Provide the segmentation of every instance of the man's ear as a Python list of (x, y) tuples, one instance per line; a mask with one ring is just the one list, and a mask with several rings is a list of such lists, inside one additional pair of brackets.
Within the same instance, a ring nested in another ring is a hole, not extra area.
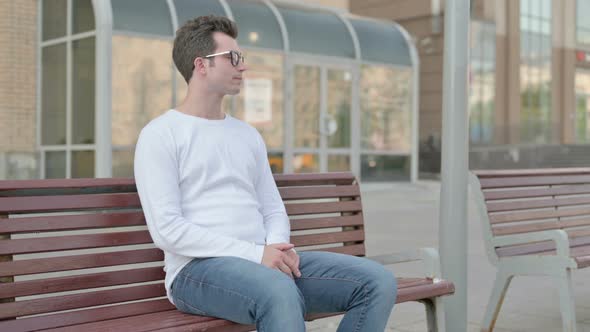
[(207, 65), (205, 62), (205, 59), (201, 58), (202, 57), (197, 57), (196, 59), (195, 57), (193, 64), (195, 68), (196, 71), (203, 75), (207, 74), (206, 73), (206, 69)]

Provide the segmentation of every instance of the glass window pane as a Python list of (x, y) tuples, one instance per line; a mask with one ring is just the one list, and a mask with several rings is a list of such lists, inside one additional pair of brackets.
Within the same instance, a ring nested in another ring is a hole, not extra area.
[(113, 20), (113, 30), (127, 31), (166, 36), (173, 36), (172, 25), (169, 8), (165, 0), (112, 0)]
[(397, 156), (375, 155), (361, 155), (361, 181), (364, 182), (400, 181), (406, 181), (410, 180), (410, 156)]
[(71, 178), (94, 178), (95, 160), (95, 155), (94, 151), (73, 151), (71, 161)]
[(42, 107), (41, 111), (42, 115), (42, 130), (41, 145), (62, 145), (66, 144), (66, 43), (42, 48)]
[(66, 178), (66, 151), (47, 151), (45, 154), (45, 178), (49, 179), (54, 178)]
[(138, 137), (139, 132), (150, 120), (163, 113), (172, 107), (172, 82), (173, 68), (171, 56), (172, 41), (125, 36), (118, 36), (114, 35), (112, 43), (112, 85), (112, 143), (116, 146), (134, 146)]
[(529, 15), (529, 1), (527, 0), (520, 0), (520, 16)]
[(590, 29), (578, 29), (577, 34), (577, 42), (581, 44), (590, 44)]
[(283, 7), (278, 8), (285, 22), (289, 36), (290, 46), (291, 51), (343, 57), (354, 58), (355, 54), (352, 39), (349, 32), (343, 22), (336, 16), (330, 13)]
[(581, 28), (590, 29), (590, 15), (587, 14), (590, 13), (590, 0), (577, 0), (576, 3), (577, 3), (576, 16), (576, 24), (579, 30)]
[(95, 29), (95, 23), (92, 3), (91, 0), (74, 0), (72, 4), (73, 8), (73, 33), (78, 33), (93, 30)]
[(95, 140), (95, 38), (92, 37), (80, 40), (77, 40), (72, 43), (73, 61), (72, 74), (72, 135), (73, 144), (94, 144)]
[(551, 17), (552, 10), (551, 5), (552, 0), (541, 0), (539, 5), (540, 7), (540, 16), (546, 19), (550, 19)]
[(112, 152), (112, 171), (113, 177), (134, 177), (134, 171), (133, 167), (134, 163), (134, 150), (116, 150)]
[(294, 75), (295, 84), (294, 99), (294, 146), (312, 148), (319, 147), (319, 125), (320, 103), (320, 71), (318, 67), (301, 66), (295, 66)]
[(542, 8), (541, 10), (542, 5), (541, 3), (545, 0), (537, 0), (535, 1), (529, 2), (530, 10), (529, 15), (533, 17), (541, 17), (542, 13)]
[(265, 5), (257, 1), (233, 0), (227, 1), (230, 5), (235, 21), (239, 28), (238, 39), (239, 46), (250, 46), (283, 50), (283, 42), (280, 27), (272, 11)]
[(198, 17), (198, 16), (209, 15), (226, 16), (225, 12), (218, 0), (174, 0), (176, 11), (178, 17), (178, 21), (179, 27), (185, 24), (189, 20)]
[(293, 169), (294, 173), (306, 173), (319, 172), (319, 160), (317, 154), (295, 154), (293, 157)]
[[(283, 56), (279, 54), (275, 54), (252, 51), (247, 51), (245, 54), (249, 69), (244, 74), (244, 79), (243, 92), (235, 97), (236, 105), (236, 109), (234, 116), (245, 121), (256, 128), (262, 135), (266, 143), (268, 148), (280, 148), (283, 146), (284, 126), (283, 97)], [(228, 95), (224, 100), (230, 100)]]
[(412, 61), (408, 44), (401, 32), (396, 27), (391, 24), (354, 19), (351, 22), (356, 32), (358, 38), (361, 51), (361, 56), (363, 60), (388, 63), (406, 66), (412, 66)]
[(284, 172), (284, 164), (283, 153), (268, 153), (269, 162), (270, 164), (271, 170), (273, 174), (282, 173)]
[(361, 148), (376, 151), (387, 151), (410, 152), (411, 146), (411, 85), (412, 77), (410, 69), (406, 69), (377, 66), (362, 66), (360, 86), (361, 92)]
[(352, 90), (352, 76), (349, 71), (341, 70), (328, 70), (327, 73), (327, 114), (324, 124), (324, 129), (328, 137), (327, 142), (329, 148), (349, 148), (351, 143), (351, 135), (350, 131), (351, 127), (350, 121)]
[(525, 39), (522, 44), (523, 46), (520, 51), (521, 93), (520, 128), (521, 143), (541, 144), (550, 142), (551, 132), (551, 86), (551, 21), (550, 0), (534, 1), (532, 6), (536, 6), (545, 18), (533, 17), (528, 18), (521, 16), (521, 39)]
[(349, 171), (351, 170), (350, 165), (350, 156), (346, 155), (329, 155), (328, 158), (328, 172), (332, 172)]
[(43, 40), (51, 39), (66, 36), (67, 10), (67, 0), (42, 0), (42, 25), (43, 33), (42, 31)]

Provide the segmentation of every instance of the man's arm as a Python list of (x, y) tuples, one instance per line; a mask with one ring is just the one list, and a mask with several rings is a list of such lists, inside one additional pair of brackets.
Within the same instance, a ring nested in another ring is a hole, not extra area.
[(209, 257), (232, 256), (243, 258), (260, 264), (263, 256), (264, 246), (211, 232), (187, 220), (183, 215), (181, 205), (181, 195), (179, 187), (179, 165), (172, 136), (165, 133), (159, 133), (153, 128), (145, 128), (141, 133), (136, 147), (134, 168), (137, 187), (150, 234), (156, 246), (165, 251), (188, 257)]
[(290, 226), (289, 219), (286, 212), (285, 207), (274, 180), (268, 160), (266, 148), (261, 136), (257, 134), (258, 146), (256, 159), (257, 161), (257, 180), (255, 184), (255, 188), (260, 205), (260, 209), (264, 219), (264, 223), (266, 231), (266, 244), (285, 243), (289, 243), (290, 235)]

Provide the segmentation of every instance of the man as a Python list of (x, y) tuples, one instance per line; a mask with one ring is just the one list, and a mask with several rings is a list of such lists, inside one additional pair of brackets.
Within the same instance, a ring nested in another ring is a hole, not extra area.
[(245, 67), (244, 58), (236, 41), (237, 29), (233, 22), (224, 17), (206, 16), (189, 21), (177, 31), (173, 49), (173, 62), (188, 83), (188, 92), (182, 104), (150, 122), (141, 132), (135, 153), (135, 174), (138, 190), (150, 233), (156, 245), (165, 252), (166, 287), (169, 299), (183, 312), (218, 317), (245, 324), (256, 324), (258, 331), (271, 332), (305, 331), (304, 316), (309, 313), (346, 311), (338, 331), (383, 331), (395, 301), (396, 286), (393, 274), (377, 263), (353, 256), (321, 252), (296, 252), (289, 242), (290, 231), (289, 220), (269, 167), (265, 145), (257, 130), (221, 111), (222, 97), (239, 93)]

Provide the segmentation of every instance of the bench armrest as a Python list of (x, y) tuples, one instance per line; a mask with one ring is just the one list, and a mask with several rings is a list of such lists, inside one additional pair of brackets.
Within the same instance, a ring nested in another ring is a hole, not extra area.
[(555, 242), (557, 255), (568, 257), (570, 256), (570, 249), (568, 235), (564, 230), (545, 230), (547, 231), (542, 231), (519, 234), (506, 235), (494, 237), (491, 244), (495, 247), (523, 244), (551, 240)]
[(441, 277), (439, 255), (437, 250), (433, 248), (422, 248), (415, 250), (410, 250), (401, 252), (368, 257), (366, 258), (377, 262), (386, 265), (408, 262), (419, 261), (423, 261), (425, 273), (426, 277), (431, 278), (436, 280)]

